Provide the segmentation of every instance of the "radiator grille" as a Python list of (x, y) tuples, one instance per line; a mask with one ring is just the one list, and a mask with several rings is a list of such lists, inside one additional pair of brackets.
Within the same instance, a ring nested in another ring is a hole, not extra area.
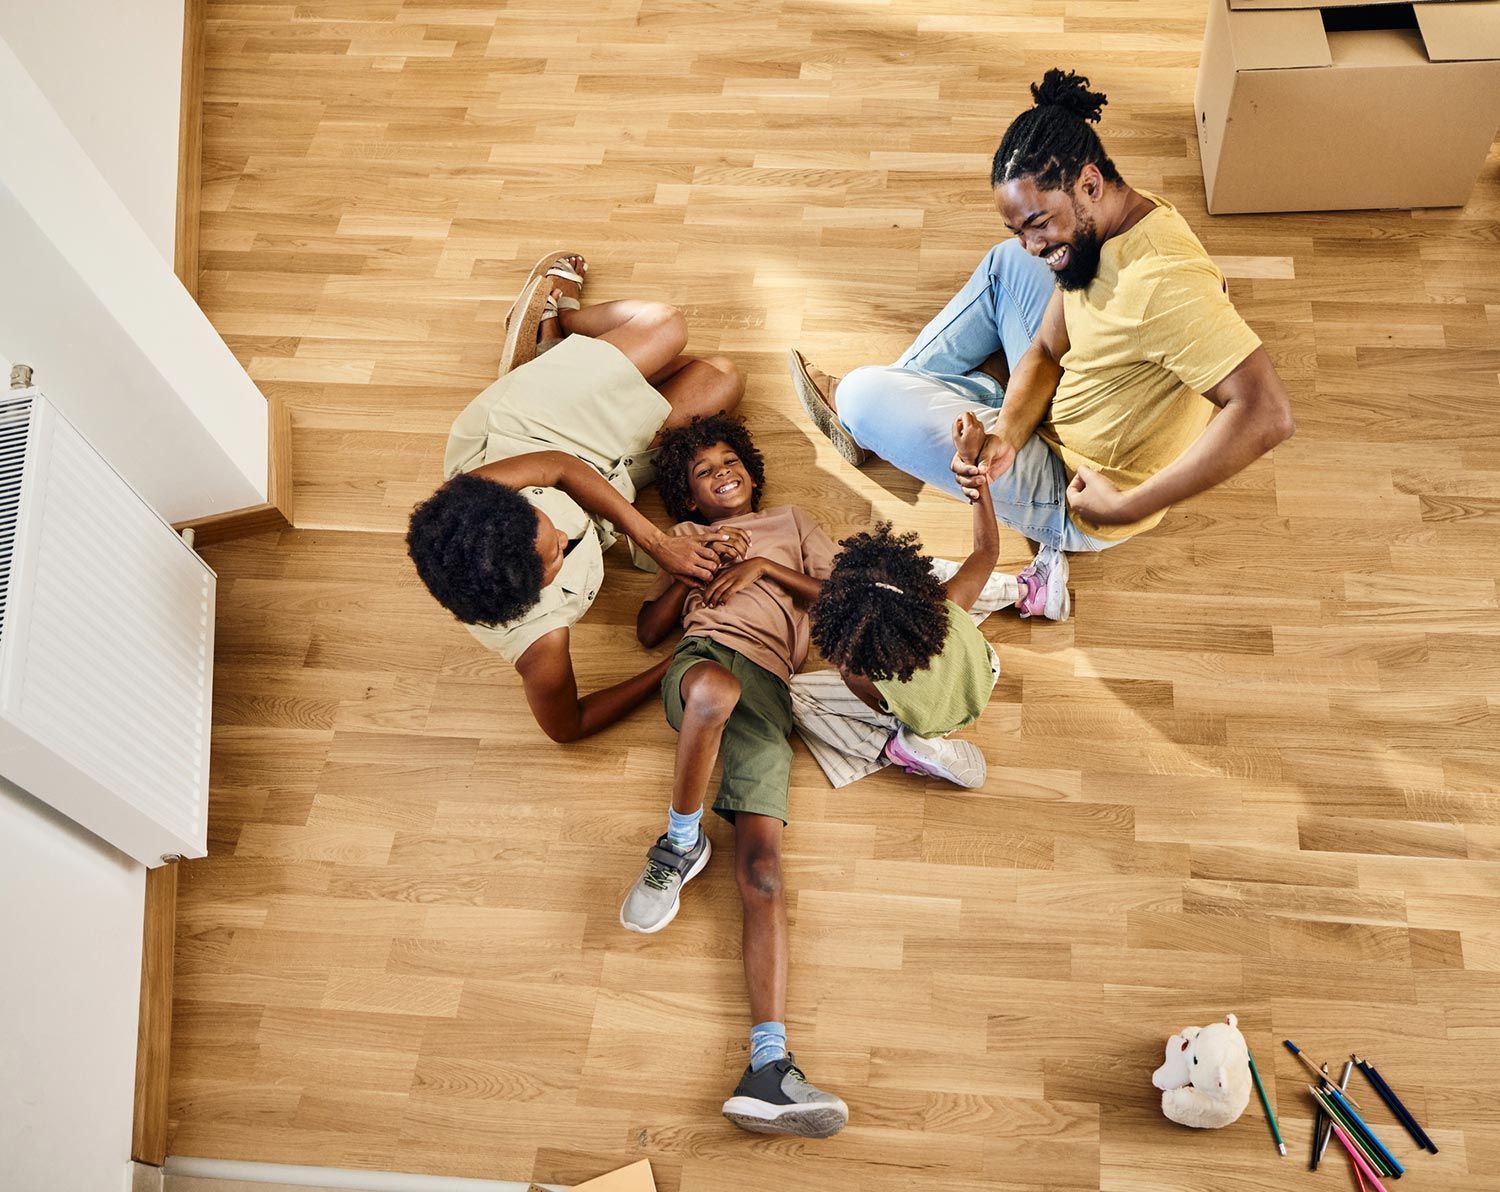
[[(37, 458), (27, 462), (25, 432), (12, 430), (19, 412), (7, 407), (0, 417), (0, 533), (23, 541), (0, 628), (5, 659), (0, 708), (40, 746), (61, 758), (126, 805), (129, 815), (142, 814), (182, 842), (205, 840), (214, 576), (69, 423), (43, 404), (45, 432), (32, 438)], [(14, 500), (24, 463), (28, 474), (27, 503), (17, 536)]]
[(32, 400), (28, 396), (14, 398), (0, 405), (0, 642), (3, 638), (20, 505), (22, 484), (31, 420)]

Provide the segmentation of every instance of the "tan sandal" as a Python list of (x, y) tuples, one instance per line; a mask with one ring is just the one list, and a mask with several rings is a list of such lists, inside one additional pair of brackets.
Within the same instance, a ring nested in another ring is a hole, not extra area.
[(537, 339), (541, 323), (551, 296), (550, 283), (546, 277), (535, 277), (530, 280), (518, 296), (507, 319), (507, 329), (500, 360), (499, 375), (502, 376), (534, 359), (538, 351)]
[[(543, 256), (534, 264), (529, 272), (520, 292), (524, 293), (533, 280), (539, 277), (553, 277), (576, 284), (582, 289), (585, 283), (588, 265), (582, 254), (569, 251), (562, 252), (554, 251)], [(564, 310), (576, 310), (581, 308), (581, 302), (569, 296), (559, 296), (559, 307)], [(572, 257), (581, 261), (580, 272), (575, 272), (566, 263)], [(512, 306), (505, 319), (507, 328), (517, 306)]]

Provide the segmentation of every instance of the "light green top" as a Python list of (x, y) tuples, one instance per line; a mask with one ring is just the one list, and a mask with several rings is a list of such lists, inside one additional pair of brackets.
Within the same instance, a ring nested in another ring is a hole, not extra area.
[(942, 648), (924, 669), (918, 670), (905, 682), (895, 678), (873, 681), (891, 715), (920, 737), (940, 737), (974, 724), (987, 704), (998, 675), (998, 658), (967, 613), (952, 601), (944, 601), (950, 627)]

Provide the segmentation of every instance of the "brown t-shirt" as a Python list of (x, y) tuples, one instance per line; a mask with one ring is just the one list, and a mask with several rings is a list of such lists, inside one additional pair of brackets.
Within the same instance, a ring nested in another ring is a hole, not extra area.
[[(689, 593), (681, 616), (685, 636), (707, 637), (733, 650), (785, 681), (804, 662), (809, 648), (809, 609), (798, 605), (789, 591), (768, 576), (736, 593), (718, 607), (706, 607), (698, 590)], [(764, 558), (817, 579), (829, 577), (836, 548), (828, 536), (810, 516), (795, 506), (786, 505), (706, 525), (686, 521), (673, 527), (672, 534), (696, 536), (727, 526), (744, 528), (751, 536), (748, 558)], [(672, 584), (673, 576), (662, 573), (646, 597), (648, 601), (662, 596)]]

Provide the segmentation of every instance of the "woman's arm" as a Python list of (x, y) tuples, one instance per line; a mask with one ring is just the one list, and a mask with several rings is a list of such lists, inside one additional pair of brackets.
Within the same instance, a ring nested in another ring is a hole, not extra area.
[(670, 587), (659, 597), (644, 602), (637, 615), (637, 637), (641, 644), (649, 649), (659, 645), (680, 623), (684, 604), (690, 590), (687, 584), (679, 580), (674, 580)]
[(665, 570), (686, 579), (704, 582), (713, 577), (721, 561), (714, 544), (737, 550), (741, 558), (749, 542), (745, 531), (735, 528), (718, 529), (709, 535), (690, 537), (673, 536), (659, 529), (643, 515), (594, 468), (564, 451), (543, 451), (520, 455), (478, 467), (471, 473), (518, 489), (529, 487), (557, 487), (566, 493), (588, 512), (612, 522)]
[(565, 743), (587, 737), (615, 723), (656, 692), (671, 660), (667, 657), (646, 670), (610, 687), (579, 697), (569, 647), (569, 629), (563, 628), (547, 633), (528, 648), (517, 661), (516, 668), (522, 679), (527, 702), (539, 726), (554, 742)]

